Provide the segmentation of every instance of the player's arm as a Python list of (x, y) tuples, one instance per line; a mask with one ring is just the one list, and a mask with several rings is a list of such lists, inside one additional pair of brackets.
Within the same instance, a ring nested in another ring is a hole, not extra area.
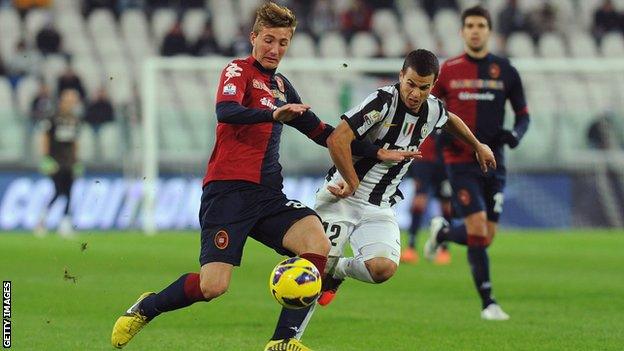
[(509, 92), (509, 98), (513, 109), (515, 113), (515, 120), (513, 130), (502, 130), (499, 134), (498, 139), (501, 144), (506, 144), (513, 148), (517, 147), (520, 141), (526, 132), (530, 123), (530, 119), (521, 79), (516, 69), (512, 65), (511, 70), (511, 86)]
[(455, 114), (448, 112), (448, 121), (444, 124), (443, 129), (462, 141), (471, 146), (477, 155), (477, 159), (483, 172), (487, 172), (488, 167), (495, 169), (496, 167), (496, 161), (492, 151), (488, 146), (478, 141), (467, 125)]

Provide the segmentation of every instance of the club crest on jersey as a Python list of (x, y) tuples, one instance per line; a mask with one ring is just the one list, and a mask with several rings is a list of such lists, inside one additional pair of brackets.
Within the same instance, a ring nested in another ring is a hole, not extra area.
[(369, 112), (363, 116), (363, 125), (358, 128), (358, 133), (362, 134), (366, 132), (370, 127), (380, 120), (382, 116), (380, 112), (381, 111), (374, 110)]
[(260, 81), (256, 79), (254, 79), (253, 78), (252, 83), (253, 88), (257, 89), (262, 90), (270, 94), (272, 94), (270, 89), (269, 88), (265, 83)]
[(229, 242), (229, 238), (228, 233), (224, 230), (220, 230), (215, 234), (214, 241), (216, 247), (222, 250), (226, 248), (228, 246)]
[(283, 80), (280, 76), (275, 76), (274, 78), (277, 84), (278, 89), (281, 93), (285, 93), (285, 86)]
[(492, 79), (498, 79), (500, 76), (500, 72), (501, 72), (499, 64), (493, 63), (489, 66), (489, 74)]
[(471, 202), (471, 197), (470, 192), (466, 189), (460, 189), (457, 193), (457, 197), (459, 201), (462, 206), (468, 206)]
[(415, 122), (407, 121), (408, 122), (404, 123), (401, 133), (403, 136), (407, 136), (411, 135), (415, 128), (416, 123)]
[(236, 95), (236, 91), (237, 89), (235, 85), (231, 83), (227, 83), (229, 84), (224, 85), (222, 93), (224, 95)]
[(421, 139), (424, 139), (429, 133), (429, 126), (427, 122), (425, 123), (424, 123), (421, 129)]

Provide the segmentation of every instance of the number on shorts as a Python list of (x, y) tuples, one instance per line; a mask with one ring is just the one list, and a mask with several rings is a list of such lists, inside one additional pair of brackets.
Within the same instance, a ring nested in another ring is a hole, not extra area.
[(330, 235), (329, 235), (328, 239), (329, 239), (332, 246), (336, 246), (338, 244), (337, 243), (333, 241), (338, 238), (340, 236), (340, 232), (341, 228), (340, 226), (336, 224), (332, 224), (331, 227), (330, 227), (328, 222), (322, 222), (324, 229), (327, 234), (334, 233)]
[(496, 213), (502, 213), (503, 209), (504, 198), (504, 194), (501, 192), (497, 192), (493, 197), (494, 202), (494, 206), (493, 211)]

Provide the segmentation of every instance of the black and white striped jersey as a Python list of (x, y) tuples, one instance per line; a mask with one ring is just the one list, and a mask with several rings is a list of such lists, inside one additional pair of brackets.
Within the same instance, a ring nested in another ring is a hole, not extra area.
[[(415, 151), (426, 137), (435, 129), (443, 126), (448, 121), (448, 114), (442, 102), (434, 96), (430, 95), (417, 114), (412, 114), (400, 99), (399, 83), (383, 87), (368, 96), (362, 103), (341, 116), (349, 125), (358, 139), (366, 140), (386, 149), (399, 149), (411, 151)], [(364, 201), (377, 206), (386, 207), (392, 206), (403, 197), (398, 188), (400, 182), (408, 170), (411, 160), (399, 162), (383, 162), (376, 159), (354, 157), (354, 167), (361, 183), (352, 198), (357, 200)], [(326, 175), (326, 183), (334, 183), (343, 179), (333, 166)]]

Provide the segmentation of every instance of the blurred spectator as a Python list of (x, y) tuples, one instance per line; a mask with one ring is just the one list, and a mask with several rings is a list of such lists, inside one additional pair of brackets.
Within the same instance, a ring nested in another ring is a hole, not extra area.
[(600, 44), (602, 38), (607, 32), (624, 30), (624, 15), (617, 12), (611, 0), (605, 0), (599, 8), (595, 11), (592, 29), (593, 34), (597, 42)]
[(252, 49), (248, 33), (243, 26), (240, 26), (236, 36), (233, 41), (230, 47), (230, 55), (234, 57), (248, 57)]
[(40, 52), (44, 55), (59, 53), (61, 52), (61, 47), (62, 41), (61, 37), (59, 33), (54, 26), (52, 22), (48, 22), (36, 35), (36, 45)]
[(364, 0), (352, 0), (349, 8), (340, 15), (341, 19), (341, 31), (348, 41), (356, 33), (360, 31), (370, 31), (371, 29), (372, 11)]
[(38, 125), (42, 122), (52, 118), (55, 112), (56, 104), (49, 87), (45, 81), (46, 80), (40, 79), (38, 91), (31, 103), (30, 113), (27, 130), (26, 129), (27, 134), (25, 140), (25, 154), (28, 158), (32, 156), (32, 140)]
[(101, 159), (102, 155), (101, 129), (104, 124), (114, 121), (114, 110), (112, 104), (104, 87), (100, 87), (93, 98), (86, 107), (84, 118), (85, 122), (88, 123), (94, 132), (95, 155), (97, 159)]
[(0, 76), (7, 76), (8, 74), (7, 69), (4, 63), (2, 56), (0, 54)]
[(591, 148), (603, 150), (614, 149), (624, 149), (624, 139), (622, 127), (618, 124), (614, 111), (607, 111), (595, 117), (597, 118), (590, 125), (587, 132), (587, 139), (588, 143)]
[(221, 49), (215, 38), (211, 23), (206, 22), (204, 29), (191, 49), (191, 53), (196, 56), (221, 55), (222, 53)]
[(455, 9), (453, 10), (459, 11), (459, 7), (456, 0), (421, 0), (421, 4), (423, 8), (428, 15), (432, 19), (439, 10), (445, 8)]
[(161, 48), (161, 56), (171, 56), (187, 54), (189, 53), (189, 49), (186, 38), (182, 29), (181, 24), (178, 20), (169, 31), (164, 38)]
[(58, 79), (57, 84), (57, 93), (59, 97), (65, 89), (73, 89), (77, 91), (81, 98), (83, 102), (86, 97), (86, 92), (82, 83), (81, 79), (73, 69), (69, 63), (65, 70), (62, 74)]
[(144, 8), (146, 4), (145, 5), (146, 0), (118, 0), (117, 5), (117, 10), (120, 14), (129, 9), (142, 9)]
[(22, 39), (17, 42), (15, 51), (7, 63), (7, 68), (9, 79), (13, 87), (17, 86), (18, 82), (23, 76), (28, 75), (36, 76), (40, 73), (40, 69), (43, 59), (40, 53), (26, 44), (26, 41)]
[(515, 32), (526, 30), (525, 17), (526, 15), (522, 12), (517, 3), (517, 0), (508, 0), (504, 8), (499, 12), (497, 21), (499, 34), (500, 34), (501, 46), (503, 52), (505, 52), (506, 42), (509, 36)]
[(332, 2), (328, 0), (317, 0), (309, 14), (310, 24), (310, 32), (317, 40), (325, 33), (336, 30), (338, 27), (338, 23)]
[(537, 43), (543, 34), (556, 32), (561, 34), (559, 20), (557, 10), (551, 3), (550, 1), (546, 1), (541, 6), (530, 11), (527, 17), (527, 26), (530, 34), (534, 42)]
[(21, 18), (24, 19), (26, 15), (31, 9), (39, 7), (50, 7), (52, 0), (13, 0), (13, 5), (17, 10)]

